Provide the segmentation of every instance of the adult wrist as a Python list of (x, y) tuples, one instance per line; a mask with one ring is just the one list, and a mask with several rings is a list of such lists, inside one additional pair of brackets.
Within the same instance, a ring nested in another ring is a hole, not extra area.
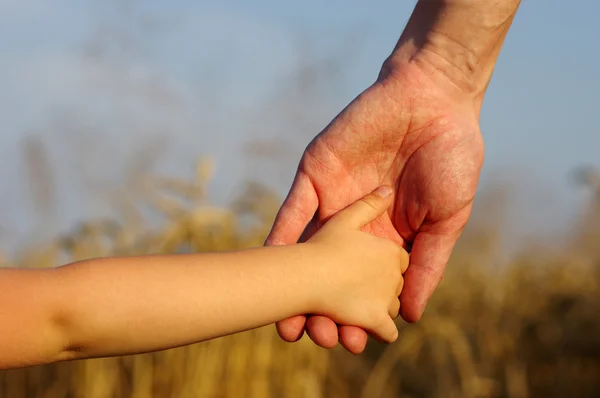
[(475, 98), (482, 97), (489, 83), (500, 50), (521, 0), (419, 0), (413, 13), (393, 52), (384, 64), (383, 75), (388, 74), (408, 64), (415, 65), (428, 75), (438, 80), (449, 89)]

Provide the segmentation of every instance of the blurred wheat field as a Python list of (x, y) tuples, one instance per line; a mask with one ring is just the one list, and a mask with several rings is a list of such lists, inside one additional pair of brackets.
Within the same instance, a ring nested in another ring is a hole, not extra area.
[[(306, 337), (296, 344), (282, 343), (272, 326), (199, 344), (147, 355), (70, 362), (32, 368), (0, 372), (0, 398), (142, 398), (193, 397), (262, 398), (281, 397), (300, 398), (459, 397), (463, 398), (600, 397), (600, 250), (597, 243), (600, 236), (600, 195), (596, 195), (572, 240), (553, 250), (527, 248), (509, 264), (497, 267), (498, 252), (496, 232), (493, 225), (470, 225), (456, 249), (443, 282), (431, 301), (422, 321), (411, 326), (398, 321), (401, 332), (397, 342), (387, 347), (371, 341), (364, 355), (354, 356), (338, 348), (329, 351), (318, 348)], [(22, 251), (15, 259), (3, 259), (3, 264), (24, 267), (50, 267), (85, 258), (110, 255), (220, 251), (262, 245), (282, 199), (259, 184), (250, 183), (228, 208), (213, 207), (206, 199), (206, 185), (212, 175), (211, 162), (203, 161), (198, 164), (196, 180), (191, 182), (159, 178), (146, 182), (153, 195), (148, 204), (160, 216), (149, 221), (140, 209), (143, 204), (124, 201), (118, 219), (85, 222), (71, 233)]]

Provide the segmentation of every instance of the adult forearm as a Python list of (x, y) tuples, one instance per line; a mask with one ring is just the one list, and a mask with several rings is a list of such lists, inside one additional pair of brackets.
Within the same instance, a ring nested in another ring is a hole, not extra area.
[(518, 8), (521, 0), (419, 0), (413, 13), (391, 56), (385, 64), (390, 68), (406, 62), (414, 63), (423, 68), (429, 75), (446, 78), (448, 84), (473, 97), (481, 97), (488, 85), (500, 50)]

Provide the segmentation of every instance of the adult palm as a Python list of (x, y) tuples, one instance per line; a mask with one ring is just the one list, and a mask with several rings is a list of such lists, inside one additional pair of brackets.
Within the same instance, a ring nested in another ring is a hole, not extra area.
[[(481, 98), (466, 94), (440, 74), (430, 72), (415, 63), (408, 63), (402, 67), (393, 69), (384, 68), (377, 81), (354, 100), (308, 145), (301, 160), (291, 189), (279, 212), (267, 241), (268, 245), (297, 243), (303, 233), (309, 235), (331, 216), (382, 184), (393, 186), (395, 194), (394, 204), (387, 212), (364, 229), (376, 235), (391, 239), (411, 251), (410, 264), (405, 274), (405, 285), (400, 297), (402, 318), (411, 323), (420, 319), (427, 301), (440, 282), (451, 252), (470, 215), (482, 165), (484, 149), (478, 121)], [(289, 342), (298, 340), (306, 329), (310, 337), (320, 346), (330, 348), (340, 341), (345, 348), (354, 353), (363, 352), (367, 339), (366, 331), (350, 325), (337, 325), (330, 319), (320, 316), (298, 316), (277, 323), (280, 337)]]

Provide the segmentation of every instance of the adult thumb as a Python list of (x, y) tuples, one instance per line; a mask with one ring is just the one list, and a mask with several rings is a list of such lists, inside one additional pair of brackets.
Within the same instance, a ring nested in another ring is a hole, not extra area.
[(370, 223), (385, 212), (390, 206), (392, 199), (392, 191), (390, 187), (386, 186), (380, 186), (380, 187), (344, 209), (333, 217), (330, 222), (341, 224), (359, 229)]

